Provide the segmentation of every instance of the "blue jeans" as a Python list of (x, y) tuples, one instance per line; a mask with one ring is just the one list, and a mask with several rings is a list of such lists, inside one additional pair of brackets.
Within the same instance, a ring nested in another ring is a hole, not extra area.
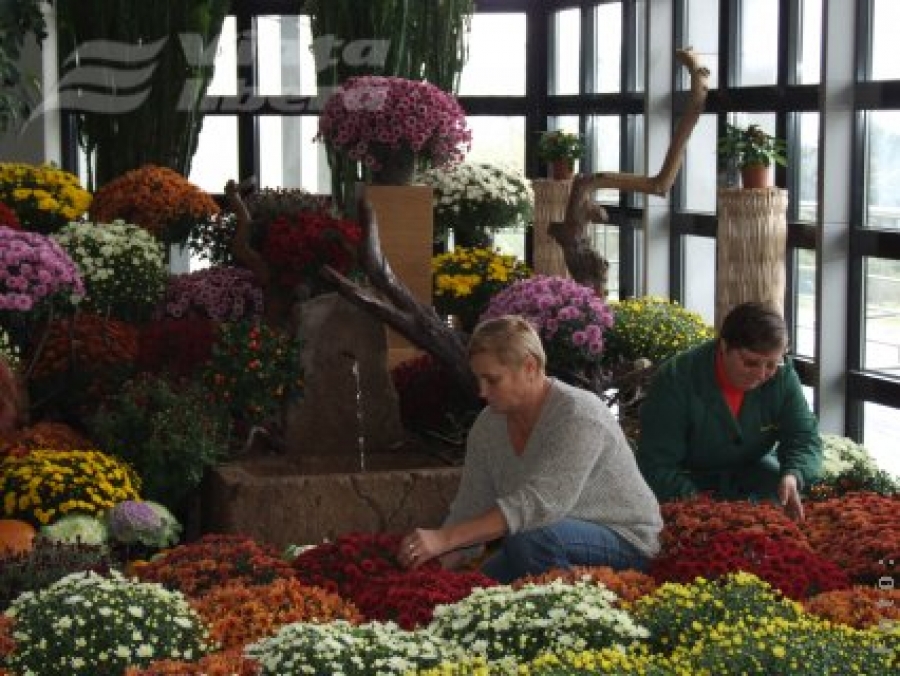
[(537, 575), (555, 568), (569, 569), (574, 566), (609, 566), (616, 570), (629, 569), (645, 570), (649, 562), (648, 557), (613, 530), (604, 525), (573, 519), (564, 519), (549, 526), (508, 536), (502, 541), (500, 549), (483, 564), (480, 571), (504, 585), (527, 575)]

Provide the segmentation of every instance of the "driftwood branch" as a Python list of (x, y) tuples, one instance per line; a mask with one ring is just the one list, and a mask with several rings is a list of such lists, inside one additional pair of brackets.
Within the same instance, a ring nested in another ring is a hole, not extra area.
[(266, 289), (271, 283), (271, 270), (260, 253), (251, 247), (250, 241), (251, 219), (247, 208), (240, 193), (248, 187), (246, 181), (239, 184), (232, 180), (228, 180), (225, 189), (226, 200), (236, 217), (236, 231), (230, 245), (230, 249), (235, 261), (251, 271), (262, 288)]
[(444, 364), (457, 382), (466, 389), (474, 392), (476, 387), (474, 378), (469, 370), (465, 345), (459, 335), (442, 321), (431, 307), (420, 303), (406, 286), (395, 274), (381, 248), (377, 219), (371, 205), (363, 199), (359, 204), (359, 222), (364, 235), (359, 250), (359, 265), (372, 288), (366, 288), (349, 279), (330, 266), (324, 266), (319, 275), (333, 285), (346, 299), (374, 315), (414, 344), (430, 353)]
[(677, 50), (676, 57), (690, 73), (691, 87), (687, 107), (677, 125), (660, 170), (655, 176), (608, 172), (578, 176), (573, 181), (564, 220), (549, 224), (548, 232), (561, 246), (569, 272), (576, 281), (595, 288), (598, 293), (605, 296), (608, 262), (594, 250), (587, 235), (588, 223), (607, 223), (608, 216), (602, 205), (595, 201), (593, 196), (597, 190), (609, 189), (663, 196), (671, 189), (683, 161), (686, 145), (704, 107), (707, 98), (709, 70), (701, 65), (692, 50)]

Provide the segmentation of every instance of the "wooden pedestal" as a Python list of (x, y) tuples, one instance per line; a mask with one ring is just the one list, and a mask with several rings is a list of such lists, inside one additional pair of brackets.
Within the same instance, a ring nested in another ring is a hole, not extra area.
[(768, 303), (783, 312), (786, 270), (785, 253), (786, 247), (788, 191), (776, 188), (750, 189), (728, 189), (718, 190), (718, 214), (715, 323), (717, 330), (729, 311), (741, 302), (756, 301)]
[(532, 183), (535, 199), (533, 237), (533, 269), (536, 274), (569, 277), (562, 250), (559, 245), (548, 233), (548, 227), (551, 222), (562, 222), (573, 181), (566, 180), (534, 179)]
[[(431, 266), (433, 235), (433, 196), (431, 187), (418, 185), (396, 186), (364, 185), (361, 190), (372, 206), (378, 223), (381, 246), (393, 270), (418, 300), (427, 305), (432, 305), (432, 273)], [(389, 367), (418, 355), (420, 351), (394, 331), (388, 328), (388, 359)]]

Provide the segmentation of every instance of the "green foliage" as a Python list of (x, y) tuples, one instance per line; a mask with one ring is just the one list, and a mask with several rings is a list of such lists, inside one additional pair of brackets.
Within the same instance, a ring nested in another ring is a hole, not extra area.
[(0, 3), (0, 132), (4, 133), (8, 130), (22, 123), (31, 112), (33, 102), (39, 91), (33, 76), (22, 72), (20, 67), (21, 51), (28, 36), (34, 36), (40, 45), (47, 36), (46, 25), (39, 0), (11, 0)]
[(155, 376), (145, 375), (127, 383), (121, 391), (107, 400), (89, 422), (91, 436), (100, 447), (127, 460), (141, 476), (143, 484), (142, 496), (160, 502), (177, 511), (188, 496), (197, 488), (207, 468), (223, 457), (227, 447), (227, 419), (222, 409), (211, 404), (208, 392), (197, 384), (185, 383), (176, 385)]
[(720, 159), (735, 161), (740, 168), (752, 165), (760, 165), (769, 166), (773, 163), (784, 166), (787, 162), (787, 151), (786, 142), (769, 134), (756, 124), (751, 124), (746, 129), (727, 123), (726, 128), (726, 135), (718, 140), (717, 151)]
[(538, 142), (537, 151), (539, 159), (546, 161), (566, 160), (573, 161), (580, 159), (583, 155), (585, 150), (584, 141), (580, 135), (559, 130), (542, 132)]

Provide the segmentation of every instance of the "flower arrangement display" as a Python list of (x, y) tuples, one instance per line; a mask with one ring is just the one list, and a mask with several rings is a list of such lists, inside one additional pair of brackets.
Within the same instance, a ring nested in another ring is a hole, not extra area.
[(630, 608), (635, 620), (649, 630), (651, 647), (662, 652), (670, 652), (679, 645), (689, 645), (701, 639), (711, 628), (743, 618), (754, 618), (761, 623), (780, 618), (792, 620), (798, 618), (803, 611), (800, 605), (784, 598), (766, 582), (749, 573), (734, 571), (715, 581), (699, 578), (687, 584), (669, 582), (662, 585), (653, 593), (637, 600)]
[(547, 357), (548, 367), (552, 370), (578, 373), (600, 364), (604, 347), (604, 334), (613, 323), (613, 316), (604, 300), (597, 295), (593, 289), (566, 278), (540, 275), (516, 282), (493, 297), (481, 319), (492, 318), (510, 314), (524, 316), (535, 328), (541, 337)]
[(621, 362), (631, 363), (644, 357), (656, 365), (679, 353), (715, 337), (713, 329), (705, 323), (700, 315), (684, 308), (676, 302), (657, 297), (639, 297), (613, 302), (610, 306), (614, 319), (612, 327), (606, 332), (604, 362), (611, 365)]
[(205, 382), (209, 385), (215, 401), (229, 410), (233, 419), (247, 423), (261, 422), (275, 416), (285, 402), (302, 394), (302, 375), (299, 338), (288, 336), (265, 325), (248, 322), (221, 324), (219, 337), (213, 348), (212, 354), (204, 373)]
[(14, 230), (0, 225), (0, 311), (7, 310), (25, 312), (33, 310), (40, 301), (58, 295), (66, 295), (68, 300), (76, 302), (84, 295), (84, 286), (75, 264), (67, 253), (53, 239), (37, 233)]
[(651, 574), (659, 581), (689, 582), (698, 577), (717, 578), (729, 573), (744, 571), (757, 575), (786, 596), (798, 600), (823, 592), (850, 587), (850, 580), (845, 572), (835, 564), (801, 546), (788, 541), (773, 539), (765, 534), (743, 531), (718, 533), (704, 544), (679, 548), (676, 554), (656, 558), (651, 565)]
[(471, 333), (492, 297), (515, 282), (529, 277), (530, 273), (526, 265), (513, 256), (486, 248), (456, 247), (451, 251), (435, 256), (432, 261), (434, 305), (437, 312), (443, 315), (453, 315), (459, 319), (462, 330)]
[(154, 165), (146, 165), (128, 172), (104, 185), (96, 192), (90, 212), (92, 220), (99, 222), (110, 222), (120, 219), (137, 225), (147, 230), (158, 239), (169, 244), (186, 242), (192, 228), (218, 213), (220, 208), (208, 194), (174, 170)]
[(0, 493), (3, 497), (3, 514), (8, 517), (25, 520), (37, 526), (47, 524), (63, 516), (74, 513), (101, 514), (118, 502), (137, 498), (140, 484), (132, 468), (122, 460), (95, 450), (56, 451), (38, 449), (23, 457), (7, 457), (0, 461)]
[(292, 577), (292, 568), (272, 548), (258, 543), (245, 536), (208, 534), (191, 543), (180, 545), (159, 555), (152, 560), (134, 568), (135, 575), (143, 581), (158, 582), (169, 588), (178, 590), (192, 598), (197, 598), (213, 588), (228, 583), (240, 583), (251, 586), (271, 584), (275, 579)]
[(276, 633), (282, 626), (296, 622), (308, 622), (323, 623), (340, 619), (355, 624), (361, 622), (363, 618), (353, 604), (332, 593), (317, 587), (308, 586), (294, 579), (284, 578), (265, 585), (249, 586), (239, 583), (232, 583), (211, 589), (198, 599), (192, 601), (192, 605), (210, 628), (211, 637), (226, 650), (238, 648)]
[(124, 676), (259, 676), (259, 664), (245, 657), (239, 649), (208, 654), (196, 661), (168, 660), (161, 660), (155, 661), (145, 668), (131, 667), (125, 671)]
[(23, 456), (35, 449), (48, 449), (60, 451), (68, 451), (87, 448), (93, 445), (84, 436), (66, 424), (52, 421), (39, 421), (33, 425), (19, 429), (6, 437), (0, 436), (0, 455)]
[(312, 193), (302, 189), (290, 188), (263, 188), (249, 195), (244, 201), (252, 220), (254, 224), (264, 228), (279, 217), (286, 217), (292, 220), (304, 213), (332, 213), (332, 196)]
[(362, 238), (361, 229), (356, 222), (335, 217), (325, 212), (306, 211), (292, 216), (278, 216), (268, 225), (261, 252), (265, 260), (271, 265), (279, 283), (290, 288), (302, 283), (313, 284), (320, 268), (327, 264), (343, 274), (349, 272), (356, 260), (355, 250)]
[(50, 165), (37, 165), (2, 162), (0, 166), (0, 201), (14, 211), (20, 224), (25, 230), (46, 234), (54, 231), (71, 221), (81, 218), (91, 204), (91, 194), (82, 188), (80, 181), (74, 174)]
[(119, 503), (107, 510), (104, 519), (108, 534), (117, 542), (127, 545), (135, 544), (154, 549), (161, 549), (175, 545), (178, 541), (182, 530), (181, 524), (164, 505), (153, 501), (140, 501), (128, 500)]
[(348, 78), (328, 99), (319, 118), (318, 140), (324, 141), (331, 150), (347, 156), (373, 171), (382, 169), (388, 153), (402, 149), (413, 156), (420, 165), (439, 167), (461, 162), (471, 146), (472, 135), (467, 126), (464, 111), (454, 97), (428, 82), (410, 80), (397, 77), (362, 76)]
[(322, 587), (352, 601), (368, 620), (392, 620), (407, 630), (423, 625), (431, 620), (433, 610), (438, 604), (452, 603), (467, 596), (475, 586), (493, 586), (493, 581), (479, 573), (445, 571), (435, 559), (411, 572), (401, 567), (396, 556), (401, 536), (394, 534), (349, 533), (338, 537), (334, 542), (322, 544), (299, 553), (292, 563), (297, 579), (307, 584)]
[(665, 525), (659, 537), (663, 555), (677, 555), (681, 548), (703, 546), (719, 533), (763, 533), (769, 537), (808, 547), (806, 535), (780, 508), (767, 502), (753, 503), (746, 501), (721, 501), (702, 495), (687, 499), (665, 503), (660, 507)]
[(26, 594), (15, 600), (7, 612), (15, 619), (16, 648), (6, 661), (15, 673), (32, 673), (47, 676), (70, 676), (74, 674), (91, 674), (95, 676), (120, 676), (129, 665), (144, 665), (161, 658), (192, 659), (200, 657), (211, 649), (203, 623), (181, 594), (166, 590), (159, 585), (131, 582), (113, 570), (107, 577), (91, 573), (75, 573), (33, 594)]
[(218, 325), (211, 320), (201, 317), (184, 317), (180, 318), (163, 318), (151, 321), (141, 327), (135, 365), (136, 371), (168, 376), (175, 378), (190, 378), (199, 373), (211, 356), (213, 345), (218, 337)]
[(97, 516), (75, 513), (60, 518), (42, 527), (40, 532), (42, 536), (52, 543), (75, 544), (83, 544), (97, 546), (107, 545), (109, 534), (103, 521)]
[(4, 226), (14, 230), (21, 230), (21, 223), (13, 210), (1, 201), (0, 204), (0, 226)]
[(693, 645), (681, 645), (672, 656), (672, 662), (681, 673), (698, 674), (751, 674), (755, 676), (766, 676), (770, 674), (790, 674), (794, 676), (842, 676), (846, 674), (886, 674), (896, 670), (896, 647), (892, 647), (890, 637), (876, 631), (860, 631), (839, 625), (835, 625), (811, 616), (802, 616), (794, 620), (776, 618), (763, 624), (745, 616), (735, 622), (723, 623), (713, 626)]
[(811, 546), (816, 552), (840, 565), (857, 583), (874, 584), (884, 573), (884, 567), (880, 562), (888, 560), (900, 561), (900, 496), (884, 496), (868, 492), (857, 492), (819, 502), (812, 502), (807, 505), (804, 528)]
[(534, 207), (534, 194), (530, 183), (521, 172), (510, 168), (484, 163), (465, 162), (454, 166), (426, 171), (418, 176), (418, 180), (433, 188), (435, 240), (445, 242), (452, 231), (456, 245), (482, 245), (489, 241), (492, 233), (528, 222), (532, 216)]
[(252, 644), (246, 648), (245, 654), (262, 664), (261, 676), (279, 676), (292, 673), (327, 674), (343, 674), (347, 676), (400, 676), (437, 665), (445, 660), (460, 657), (458, 648), (427, 632), (408, 632), (391, 623), (373, 623), (353, 625), (343, 619), (326, 624), (298, 622), (284, 626), (273, 636)]
[(876, 586), (856, 585), (848, 589), (824, 592), (804, 601), (806, 611), (834, 623), (838, 623), (858, 629), (880, 629), (890, 623), (900, 630), (900, 589), (881, 589)]
[(165, 287), (167, 271), (162, 245), (143, 228), (120, 221), (109, 223), (70, 223), (52, 236), (74, 260), (85, 286), (86, 295), (82, 302), (86, 309), (125, 320), (140, 320), (146, 317), (159, 300)]
[(149, 374), (142, 375), (125, 383), (117, 393), (109, 395), (88, 422), (91, 436), (99, 447), (124, 459), (135, 469), (142, 482), (142, 495), (178, 511), (200, 483), (207, 468), (222, 458), (227, 445), (229, 422), (224, 410), (209, 403), (209, 392), (198, 383), (186, 382), (176, 384)]
[(648, 637), (647, 630), (635, 623), (629, 614), (615, 607), (615, 594), (604, 587), (584, 582), (570, 584), (557, 580), (544, 585), (524, 585), (517, 589), (507, 586), (476, 589), (467, 597), (456, 603), (437, 607), (429, 631), (446, 640), (458, 644), (469, 654), (480, 654), (500, 668), (515, 671), (517, 664), (531, 660), (541, 653), (566, 649), (575, 650), (597, 649), (630, 643)]
[(885, 495), (900, 494), (900, 478), (894, 478), (880, 468), (865, 448), (847, 437), (830, 434), (822, 434), (823, 450), (823, 478), (810, 488), (810, 495), (815, 501), (839, 496), (851, 492), (873, 492)]
[(461, 387), (451, 375), (446, 367), (428, 353), (400, 363), (391, 370), (391, 378), (398, 396), (401, 420), (405, 428), (414, 431), (435, 431), (450, 439), (459, 438), (460, 443), (483, 404), (469, 391)]
[(30, 387), (31, 401), (43, 401), (43, 407), (53, 415), (54, 411), (65, 411), (69, 415), (77, 415), (82, 419), (87, 418), (107, 394), (116, 392), (132, 373), (137, 353), (139, 329), (133, 324), (86, 312), (50, 321), (41, 339), (39, 351), (32, 356), (32, 376)]
[(158, 315), (173, 318), (197, 316), (208, 318), (216, 322), (231, 322), (259, 319), (263, 310), (263, 293), (252, 272), (244, 268), (221, 266), (208, 268), (185, 274), (169, 276), (164, 298), (158, 309)]
[(512, 585), (515, 589), (526, 584), (544, 584), (558, 579), (568, 583), (587, 581), (602, 585), (611, 590), (617, 596), (616, 603), (626, 607), (635, 600), (653, 592), (659, 585), (653, 577), (635, 570), (628, 569), (617, 571), (607, 566), (574, 566), (569, 569), (552, 569), (540, 575), (528, 576), (515, 581)]

